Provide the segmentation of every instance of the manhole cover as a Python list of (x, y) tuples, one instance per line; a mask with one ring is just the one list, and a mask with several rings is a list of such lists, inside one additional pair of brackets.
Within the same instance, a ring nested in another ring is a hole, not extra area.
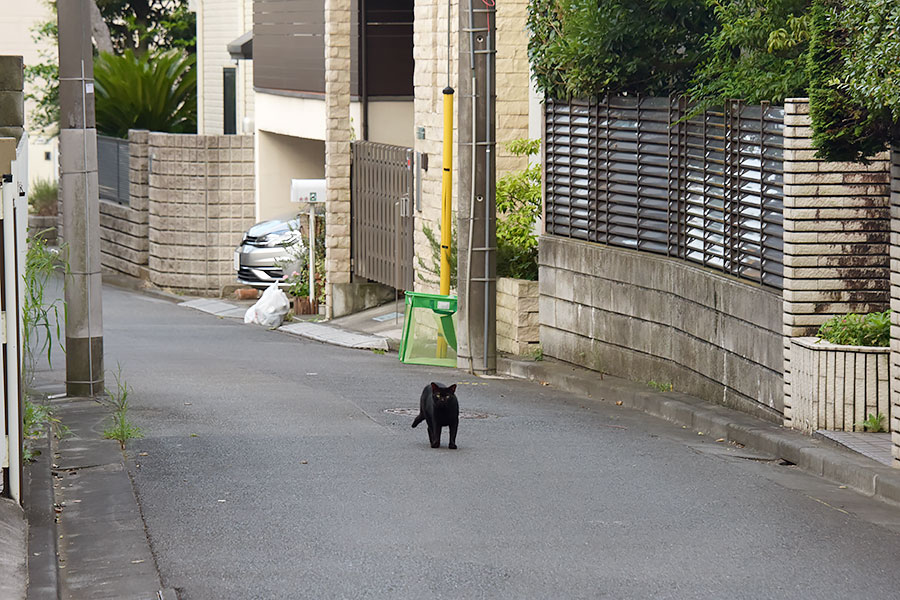
[[(462, 419), (484, 419), (497, 417), (495, 415), (482, 412), (464, 411), (460, 411), (459, 416)], [(418, 409), (402, 408), (391, 408), (384, 411), (384, 412), (389, 414), (402, 415), (413, 417), (417, 416), (419, 412)]]

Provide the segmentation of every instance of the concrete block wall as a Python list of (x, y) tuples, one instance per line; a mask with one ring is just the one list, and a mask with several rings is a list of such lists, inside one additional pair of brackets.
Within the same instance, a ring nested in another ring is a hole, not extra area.
[(149, 132), (133, 130), (129, 132), (129, 152), (130, 156), (129, 175), (129, 205), (124, 205), (101, 199), (100, 206), (101, 265), (104, 269), (144, 279), (149, 278), (148, 265), (149, 233), (148, 196), (148, 154)]
[[(440, 0), (422, 0), (415, 3), (414, 42), (415, 126), (425, 128), (425, 139), (415, 139), (415, 151), (428, 154), (429, 166), (422, 178), (422, 210), (416, 213), (415, 254), (430, 262), (431, 248), (423, 232), (423, 225), (428, 225), (435, 233), (439, 233), (441, 202), (443, 108), (443, 88), (448, 84), (447, 41), (447, 2)], [(527, 56), (527, 0), (511, 0), (496, 5), (497, 48), (496, 65), (497, 178), (511, 171), (523, 169), (527, 163), (527, 158), (513, 156), (504, 148), (507, 142), (528, 136), (529, 95), (529, 68)], [(454, 140), (458, 142), (458, 105), (464, 99), (459, 96), (457, 74), (459, 0), (452, 0), (449, 23), (451, 36), (449, 84), (458, 92), (454, 95)], [(459, 201), (469, 201), (468, 191), (459, 193), (457, 169), (459, 147), (455, 141), (453, 148), (453, 209), (455, 214)], [(418, 291), (438, 292), (438, 285), (423, 282), (417, 274), (415, 286)], [(463, 75), (469, 77), (467, 61), (463, 66)]]
[(233, 264), (233, 253), (244, 231), (255, 222), (253, 136), (187, 135), (149, 133), (148, 164), (149, 279), (154, 284), (180, 293), (200, 295), (220, 295), (223, 286), (236, 282)]
[(784, 323), (784, 424), (792, 427), (790, 338), (815, 335), (821, 324), (833, 315), (882, 311), (889, 306), (889, 246), (890, 238), (889, 157), (887, 153), (879, 155), (869, 164), (828, 162), (816, 158), (812, 143), (808, 99), (787, 99), (785, 107), (784, 150)]
[(719, 274), (687, 262), (651, 254), (543, 235), (540, 240), (540, 338), (544, 354), (567, 362), (641, 382), (672, 383), (674, 390), (736, 408), (775, 422), (782, 420), (782, 297), (776, 291)]
[(532, 354), (539, 346), (540, 340), (539, 299), (538, 282), (507, 278), (499, 278), (497, 282), (496, 311), (497, 318), (496, 329), (496, 346), (498, 351), (521, 356)]

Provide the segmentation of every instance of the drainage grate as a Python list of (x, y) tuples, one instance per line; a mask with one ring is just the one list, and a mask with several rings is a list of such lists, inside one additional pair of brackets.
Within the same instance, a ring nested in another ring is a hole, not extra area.
[[(497, 415), (482, 412), (464, 411), (460, 411), (459, 416), (462, 419), (479, 419), (496, 418)], [(419, 413), (418, 409), (402, 408), (391, 408), (383, 410), (385, 413), (397, 415), (403, 415), (413, 417), (417, 416)]]

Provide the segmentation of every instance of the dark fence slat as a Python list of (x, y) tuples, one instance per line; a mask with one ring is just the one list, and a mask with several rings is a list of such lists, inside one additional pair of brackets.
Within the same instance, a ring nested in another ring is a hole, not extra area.
[(545, 227), (548, 234), (602, 243), (678, 257), (780, 290), (783, 283), (783, 179), (782, 175), (783, 109), (766, 104), (753, 106), (734, 101), (721, 110), (709, 110), (685, 120), (691, 109), (683, 98), (610, 97), (591, 101), (546, 101), (545, 180)]

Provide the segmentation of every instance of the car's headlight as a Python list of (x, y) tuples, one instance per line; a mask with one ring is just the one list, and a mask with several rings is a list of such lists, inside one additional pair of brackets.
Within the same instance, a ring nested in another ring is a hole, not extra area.
[(267, 247), (285, 246), (294, 244), (300, 237), (299, 232), (292, 230), (287, 231), (270, 233), (263, 236), (259, 239), (259, 243)]

